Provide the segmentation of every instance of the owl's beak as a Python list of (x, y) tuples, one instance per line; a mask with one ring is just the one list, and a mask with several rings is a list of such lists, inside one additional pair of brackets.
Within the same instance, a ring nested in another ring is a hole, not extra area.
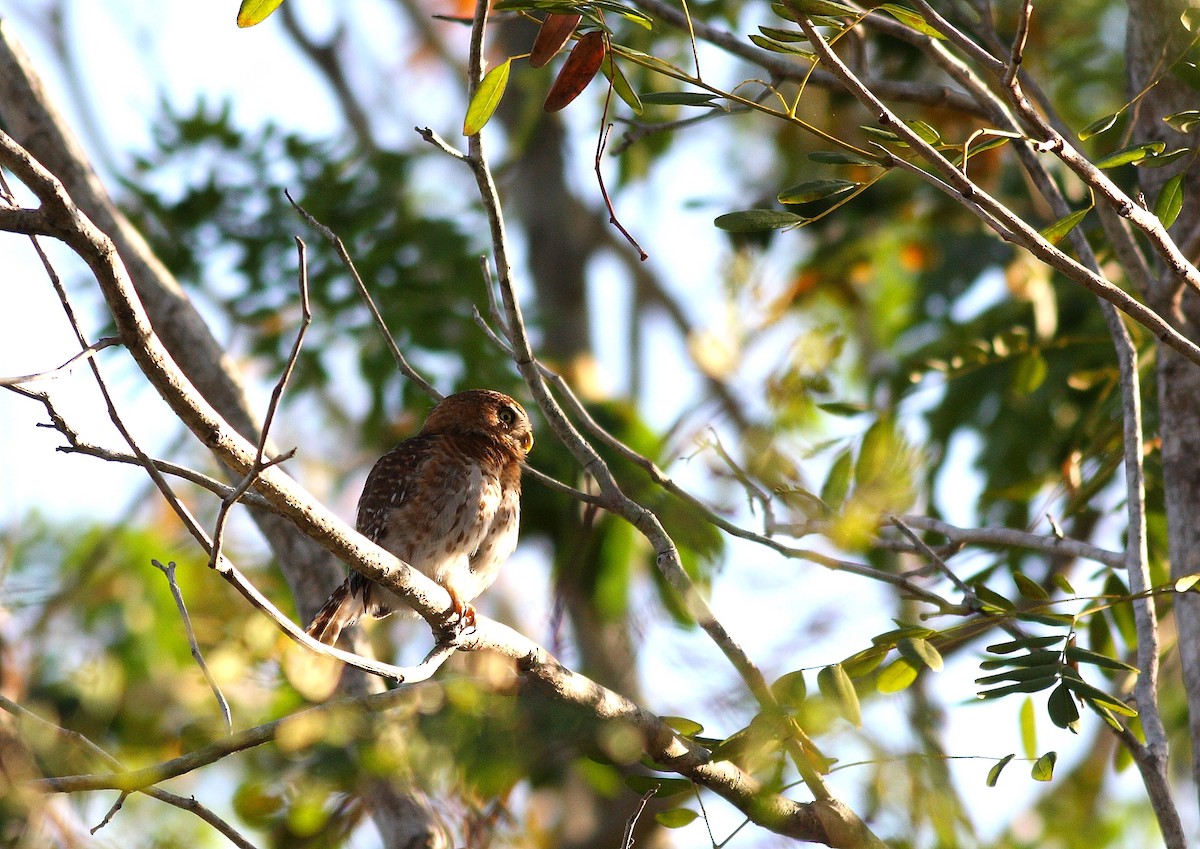
[(534, 444), (534, 437), (532, 431), (528, 431), (525, 435), (522, 441), (521, 446), (523, 450), (526, 454), (530, 452)]

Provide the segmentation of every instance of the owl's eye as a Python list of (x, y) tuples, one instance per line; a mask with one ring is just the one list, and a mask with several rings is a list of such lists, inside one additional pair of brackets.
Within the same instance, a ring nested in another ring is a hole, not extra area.
[(517, 418), (516, 411), (512, 408), (508, 406), (503, 406), (499, 408), (497, 415), (500, 422), (507, 426), (511, 427), (515, 423)]

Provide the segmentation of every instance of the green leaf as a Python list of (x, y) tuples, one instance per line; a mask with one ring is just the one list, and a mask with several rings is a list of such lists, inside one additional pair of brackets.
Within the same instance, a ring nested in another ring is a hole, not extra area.
[(977, 694), (980, 699), (988, 700), (1000, 698), (1017, 693), (1030, 693), (1039, 692), (1055, 685), (1059, 680), (1059, 675), (1055, 672), (1048, 675), (982, 691)]
[(492, 117), (502, 98), (510, 76), (511, 58), (488, 71), (479, 84), (469, 104), (464, 122), (463, 136), (473, 136), (480, 132)]
[(1021, 396), (1029, 396), (1039, 388), (1048, 374), (1049, 368), (1045, 359), (1038, 351), (1031, 351), (1018, 359), (1012, 381), (1012, 389)]
[(907, 688), (916, 680), (918, 673), (917, 665), (906, 658), (902, 657), (894, 661), (881, 671), (876, 680), (876, 690), (883, 694), (889, 694), (899, 692)]
[(1037, 746), (1036, 718), (1034, 705), (1032, 699), (1028, 697), (1023, 701), (1019, 714), (1019, 727), (1024, 757), (1031, 759), (1036, 756)]
[(870, 408), (865, 405), (851, 402), (824, 402), (816, 405), (818, 409), (829, 414), (837, 416), (849, 417), (863, 414), (870, 411)]
[(1064, 675), (1064, 684), (1074, 693), (1079, 696), (1087, 703), (1102, 706), (1108, 710), (1126, 716), (1137, 716), (1137, 710), (1119, 699), (1091, 685), (1074, 675), (1069, 670)]
[(858, 697), (852, 681), (840, 663), (822, 668), (818, 674), (818, 687), (824, 696), (835, 703), (843, 717), (857, 727), (861, 726), (861, 709)]
[(1024, 597), (1037, 601), (1044, 601), (1050, 598), (1049, 593), (1038, 583), (1021, 572), (1015, 572), (1013, 576), (1019, 592)]
[(1071, 692), (1065, 684), (1061, 684), (1053, 690), (1048, 699), (1047, 704), (1048, 713), (1053, 723), (1058, 727), (1075, 731), (1080, 717), (1079, 711)]
[(770, 687), (775, 698), (783, 707), (798, 708), (804, 701), (807, 695), (807, 688), (803, 671), (797, 670), (782, 675)]
[(1003, 596), (980, 583), (972, 586), (972, 588), (981, 602), (986, 606), (990, 606), (994, 612), (1009, 612), (1015, 610), (1015, 605), (1009, 600)]
[(923, 121), (915, 119), (905, 120), (905, 123), (917, 136), (930, 145), (936, 145), (941, 143), (942, 138), (939, 132), (931, 125)]
[(684, 808), (678, 808), (659, 812), (655, 814), (655, 820), (664, 827), (673, 829), (683, 827), (691, 823), (699, 816), (697, 812), (693, 810)]
[(716, 227), (728, 232), (739, 233), (758, 232), (784, 228), (805, 222), (806, 218), (787, 211), (767, 209), (755, 209), (728, 213), (717, 217), (713, 222)]
[(670, 92), (653, 92), (641, 94), (640, 99), (643, 104), (656, 105), (712, 106), (717, 96), (713, 94), (701, 92), (692, 92), (672, 91)]
[(777, 199), (780, 204), (802, 204), (824, 199), (845, 193), (858, 187), (862, 184), (852, 181), (833, 179), (819, 179), (802, 183), (780, 192)]
[(1065, 593), (1068, 595), (1073, 596), (1077, 594), (1074, 588), (1067, 578), (1059, 572), (1055, 572), (1052, 577), (1052, 581)]
[(1137, 645), (1137, 638), (1136, 625), (1131, 603), (1128, 601), (1129, 591), (1127, 587), (1115, 573), (1110, 573), (1104, 583), (1104, 595), (1110, 598), (1111, 605), (1108, 611), (1122, 638), (1128, 645)]
[(876, 11), (884, 11), (909, 28), (933, 38), (945, 40), (946, 36), (926, 22), (922, 15), (911, 9), (892, 3), (885, 3), (876, 7)]
[(1035, 762), (1031, 770), (1031, 776), (1034, 780), (1046, 782), (1052, 779), (1055, 765), (1057, 760), (1057, 753), (1052, 751), (1041, 756)]
[(1185, 134), (1190, 133), (1200, 125), (1200, 110), (1186, 110), (1165, 117), (1163, 120), (1169, 124), (1172, 128), (1181, 133)]
[(1105, 132), (1113, 127), (1122, 113), (1123, 110), (1102, 117), (1094, 121), (1078, 133), (1078, 137), (1081, 141), (1086, 140), (1091, 137)]
[(1028, 667), (1018, 667), (1010, 668), (1000, 672), (974, 679), (977, 685), (986, 686), (1004, 681), (1026, 681), (1048, 676), (1054, 676), (1059, 674), (1059, 663)]
[(807, 155), (809, 160), (824, 164), (866, 166), (881, 166), (878, 161), (844, 151), (814, 151)]
[(617, 94), (636, 115), (640, 115), (644, 112), (643, 104), (637, 93), (631, 86), (611, 52), (602, 66), (602, 71), (612, 84), (614, 90)]
[(1136, 667), (1113, 658), (1076, 646), (1068, 646), (1065, 651), (1066, 660), (1078, 663), (1087, 663), (1100, 667), (1117, 671), (1138, 671)]
[(1056, 636), (1028, 637), (991, 645), (986, 648), (989, 653), (998, 654), (1010, 654), (1021, 649), (1039, 649), (1046, 648), (1061, 642), (1065, 639), (1065, 634)]
[(1197, 33), (1200, 29), (1200, 9), (1196, 8), (1187, 8), (1182, 13), (1180, 17), (1182, 25), (1190, 32)]
[(1002, 758), (994, 765), (990, 768), (987, 776), (986, 783), (988, 787), (995, 787), (1002, 771), (1008, 763), (1014, 759), (1015, 754), (1008, 754)]
[(1048, 613), (1040, 613), (1032, 611), (1016, 612), (1016, 618), (1022, 621), (1035, 623), (1052, 627), (1065, 626), (1069, 627), (1075, 625), (1075, 617), (1066, 614)]
[(1183, 204), (1183, 184), (1184, 172), (1172, 177), (1164, 184), (1155, 201), (1154, 212), (1164, 227), (1170, 227), (1179, 215)]
[(905, 637), (901, 639), (897, 645), (898, 650), (902, 657), (907, 659), (915, 664), (923, 665), (936, 672), (942, 670), (944, 666), (942, 657), (936, 648), (925, 639)]
[(762, 34), (775, 41), (786, 43), (797, 42), (808, 42), (808, 37), (805, 33), (795, 30), (788, 30), (771, 27), (761, 26), (761, 24), (758, 28)]
[(859, 129), (867, 135), (878, 141), (894, 144), (898, 146), (907, 147), (908, 145), (899, 135), (894, 132), (875, 127), (868, 125), (860, 125)]
[(1080, 223), (1091, 210), (1090, 206), (1083, 209), (1074, 211), (1063, 217), (1039, 231), (1040, 235), (1052, 244), (1056, 244)]
[(831, 0), (791, 0), (786, 7), (789, 14), (798, 13), (808, 15), (851, 16), (857, 14), (853, 8)]
[(703, 730), (703, 726), (699, 723), (686, 717), (666, 715), (659, 718), (681, 735), (687, 737), (692, 737), (700, 734)]
[(1005, 667), (1024, 667), (1047, 666), (1058, 664), (1061, 659), (1061, 653), (1057, 651), (1041, 650), (1034, 650), (1024, 655), (1002, 659), (995, 659), (984, 661), (980, 664), (981, 669), (993, 669)]
[(832, 465), (820, 493), (821, 500), (832, 510), (836, 512), (842, 507), (850, 488), (853, 474), (853, 458), (851, 450), (847, 448), (841, 452)]
[(1148, 157), (1153, 157), (1165, 150), (1165, 142), (1156, 141), (1129, 146), (1114, 152), (1102, 158), (1095, 163), (1096, 167), (1102, 169), (1110, 169), (1137, 162)]
[(242, 0), (237, 16), (237, 27), (242, 28), (251, 27), (263, 21), (281, 5), (282, 0)]
[(813, 52), (807, 49), (801, 48), (789, 43), (779, 42), (762, 35), (752, 33), (747, 37), (757, 46), (767, 51), (784, 54), (799, 55), (808, 58), (814, 58)]
[(850, 677), (854, 679), (863, 677), (876, 669), (889, 652), (889, 648), (885, 646), (875, 646), (858, 652), (843, 660), (841, 665)]

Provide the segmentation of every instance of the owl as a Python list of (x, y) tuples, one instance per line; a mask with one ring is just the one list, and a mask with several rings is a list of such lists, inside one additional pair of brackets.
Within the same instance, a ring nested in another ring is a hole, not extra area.
[[(360, 533), (442, 585), (451, 597), (460, 629), (474, 625), (475, 612), (470, 602), (493, 583), (503, 562), (511, 555), (517, 543), (520, 507), (520, 464), (534, 444), (530, 419), (521, 405), (505, 394), (488, 390), (470, 390), (446, 397), (433, 408), (419, 433), (384, 455), (370, 471), (358, 504), (356, 526)], [(313, 637), (330, 645), (363, 615), (380, 619), (406, 607), (400, 597), (353, 571), (319, 610), (306, 631)]]

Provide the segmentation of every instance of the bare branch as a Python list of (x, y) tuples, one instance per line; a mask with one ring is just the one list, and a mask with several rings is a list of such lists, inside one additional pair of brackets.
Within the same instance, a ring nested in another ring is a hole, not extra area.
[(91, 344), (59, 366), (50, 370), (21, 376), (0, 378), (0, 386), (8, 387), (48, 379), (57, 375), (73, 366), (76, 362), (89, 359), (98, 352), (109, 347), (122, 344), (120, 339), (113, 337), (104, 337)]

